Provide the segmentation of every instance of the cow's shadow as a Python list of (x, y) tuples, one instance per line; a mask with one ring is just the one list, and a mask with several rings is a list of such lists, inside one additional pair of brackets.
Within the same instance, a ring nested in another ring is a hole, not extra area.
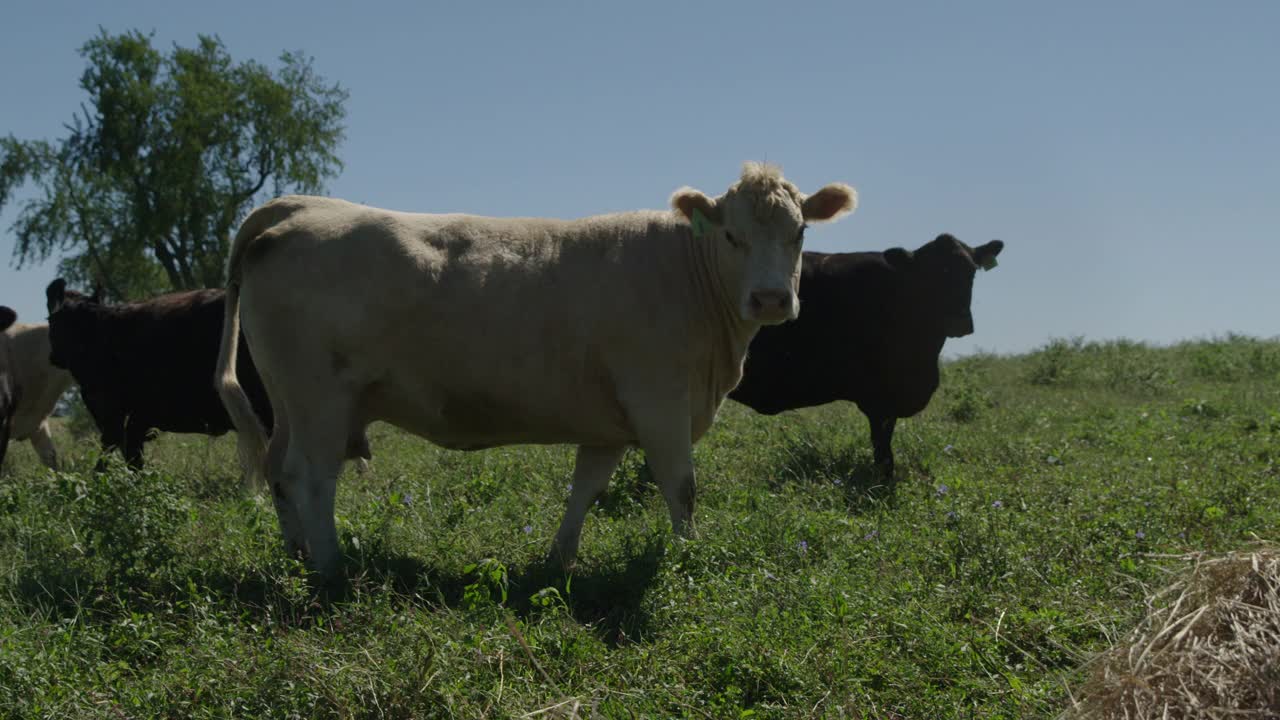
[(767, 481), (771, 489), (778, 490), (789, 484), (820, 484), (840, 488), (849, 512), (862, 512), (877, 506), (896, 501), (896, 491), (903, 471), (901, 465), (893, 474), (887, 474), (873, 459), (869, 448), (848, 444), (832, 447), (803, 436), (789, 438), (774, 451), (772, 463), (767, 468)]
[[(12, 587), (12, 599), (28, 610), (50, 619), (77, 618), (82, 622), (108, 622), (123, 607), (139, 613), (191, 602), (193, 592), (221, 607), (236, 607), (243, 618), (278, 627), (307, 627), (370, 594), (392, 591), (399, 599), (427, 610), (466, 608), (467, 589), (477, 582), (476, 573), (442, 569), (421, 559), (375, 546), (350, 552), (342, 578), (327, 583), (308, 575), (300, 562), (282, 559), (268, 568), (252, 568), (234, 572), (212, 572), (170, 577), (158, 583), (140, 579), (136, 586), (117, 578), (104, 584), (98, 572), (78, 563), (38, 563), (19, 570)], [(640, 641), (652, 636), (652, 624), (642, 601), (659, 568), (667, 546), (656, 536), (645, 541), (624, 559), (566, 574), (558, 565), (542, 559), (508, 569), (506, 598), (501, 607), (524, 619), (539, 611), (539, 592), (554, 587), (569, 615), (611, 646)]]
[[(506, 596), (503, 606), (519, 617), (527, 617), (538, 611), (538, 604), (548, 588), (553, 589), (574, 620), (592, 629), (602, 641), (611, 646), (640, 641), (652, 635), (650, 616), (643, 606), (644, 591), (652, 584), (667, 550), (662, 537), (652, 537), (635, 548), (623, 559), (600, 565), (583, 564), (568, 574), (555, 562), (542, 559), (507, 569)], [(389, 586), (401, 595), (421, 598), (426, 603), (453, 608), (465, 607), (468, 588), (476, 584), (477, 574), (443, 571), (418, 559), (374, 546), (348, 557), (346, 577), (318, 591), (318, 597), (327, 603), (343, 602), (371, 587)]]

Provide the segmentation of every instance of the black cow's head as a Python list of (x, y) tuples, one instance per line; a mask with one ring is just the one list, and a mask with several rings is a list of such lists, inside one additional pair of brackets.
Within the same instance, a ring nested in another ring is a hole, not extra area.
[(53, 366), (69, 371), (74, 367), (85, 367), (94, 347), (99, 324), (96, 318), (102, 295), (101, 287), (96, 288), (92, 297), (75, 291), (67, 290), (65, 280), (59, 278), (50, 283), (46, 290), (49, 327), (50, 354), (49, 361)]
[(908, 276), (907, 290), (927, 318), (938, 321), (945, 336), (956, 338), (972, 334), (974, 327), (970, 306), (973, 280), (978, 268), (989, 270), (996, 266), (996, 256), (1003, 250), (1003, 242), (996, 239), (974, 249), (949, 234), (943, 234), (914, 251), (896, 248), (885, 251), (884, 256), (889, 265)]
[(16, 323), (17, 316), (16, 312), (7, 306), (0, 306), (0, 332), (7, 330), (15, 321)]

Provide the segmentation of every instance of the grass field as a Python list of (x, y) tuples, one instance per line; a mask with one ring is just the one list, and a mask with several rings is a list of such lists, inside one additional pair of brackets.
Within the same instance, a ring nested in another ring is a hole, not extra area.
[(28, 445), (14, 446), (0, 485), (0, 715), (8, 717), (653, 717), (1044, 718), (1059, 714), (1084, 676), (1082, 665), (1140, 621), (1143, 596), (1166, 581), (1172, 553), (1229, 550), (1280, 533), (1280, 343), (1233, 337), (1166, 348), (1060, 341), (1019, 357), (977, 356), (946, 365), (943, 386), (925, 413), (898, 425), (896, 482), (874, 480), (865, 420), (852, 405), (838, 404), (768, 419), (728, 402), (712, 432), (696, 447), (698, 539), (671, 540), (666, 510), (637, 453), (630, 454), (586, 523), (578, 572), (567, 578), (542, 564), (563, 508), (573, 454), (568, 447), (517, 447), (474, 453), (445, 452), (387, 426), (371, 427), (374, 461), (368, 475), (346, 471), (339, 485), (338, 525), (350, 581), (319, 598), (310, 590), (299, 564), (284, 557), (270, 499), (239, 486), (232, 437), (168, 436), (149, 446), (147, 472), (92, 475), (94, 442), (59, 438), (71, 470), (55, 475), (40, 467)]

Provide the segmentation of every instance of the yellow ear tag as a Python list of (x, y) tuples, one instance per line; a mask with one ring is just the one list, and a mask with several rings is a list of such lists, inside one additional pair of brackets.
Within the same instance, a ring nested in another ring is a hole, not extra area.
[(983, 271), (989, 271), (995, 268), (998, 264), (997, 258), (994, 256), (988, 256), (982, 264)]
[(700, 209), (696, 208), (692, 211), (691, 224), (693, 237), (696, 239), (701, 239), (712, 231), (712, 225), (708, 218), (702, 213)]

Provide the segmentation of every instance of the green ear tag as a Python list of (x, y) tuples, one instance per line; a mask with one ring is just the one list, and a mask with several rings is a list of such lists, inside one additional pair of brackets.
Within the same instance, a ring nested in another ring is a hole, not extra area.
[(982, 264), (982, 266), (985, 271), (989, 271), (997, 267), (998, 263), (996, 256), (990, 256), (986, 258)]
[(692, 211), (691, 223), (693, 238), (698, 239), (702, 238), (711, 232), (712, 226), (708, 218), (702, 213), (700, 209), (696, 208)]

